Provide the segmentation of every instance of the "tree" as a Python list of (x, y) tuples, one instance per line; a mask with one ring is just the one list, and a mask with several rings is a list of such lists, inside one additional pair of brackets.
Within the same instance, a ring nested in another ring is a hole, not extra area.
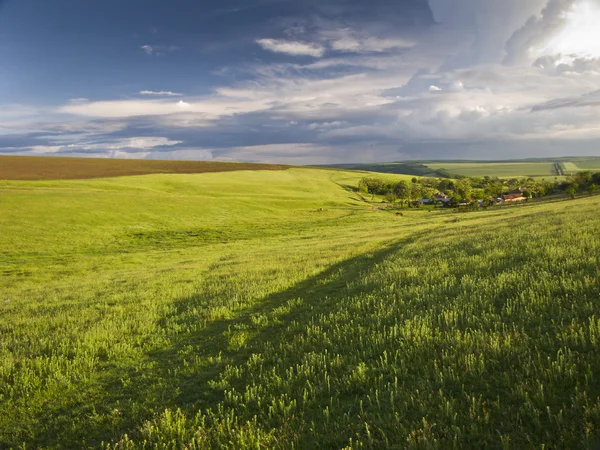
[(448, 193), (448, 191), (454, 191), (455, 189), (455, 185), (453, 181), (448, 179), (441, 179), (437, 185), (438, 191)]
[(575, 184), (571, 184), (565, 189), (565, 193), (571, 197), (573, 200), (575, 197), (576, 192), (577, 194), (577, 185)]
[(412, 201), (416, 201), (421, 199), (422, 194), (422, 190), (420, 185), (416, 184), (412, 184), (410, 191), (410, 200)]
[(385, 196), (385, 200), (393, 205), (395, 205), (394, 204), (398, 198), (398, 196), (392, 191), (390, 192), (388, 192)]
[(471, 196), (472, 200), (483, 200), (487, 198), (483, 189), (474, 189), (472, 192)]
[(589, 195), (593, 195), (598, 190), (598, 186), (596, 184), (592, 183), (587, 187), (587, 191)]
[(466, 179), (461, 179), (463, 180), (458, 180), (456, 183), (456, 190), (457, 194), (461, 196), (463, 200), (469, 202), (471, 201), (472, 189), (470, 182)]
[(454, 207), (458, 206), (459, 204), (463, 202), (463, 199), (461, 195), (457, 193), (450, 197), (451, 199), (451, 205)]
[(578, 184), (580, 188), (584, 188), (589, 185), (592, 181), (592, 175), (591, 171), (584, 171), (576, 174), (575, 176), (571, 177), (574, 182)]
[(360, 191), (366, 193), (372, 194), (383, 195), (392, 190), (392, 185), (384, 180), (380, 178), (376, 177), (366, 177), (361, 179), (358, 186)]
[(421, 192), (422, 198), (426, 198), (432, 200), (432, 203), (434, 200), (434, 196), (436, 192), (436, 190), (430, 187), (423, 187), (421, 190)]
[(407, 182), (405, 181), (399, 181), (394, 187), (393, 192), (402, 202), (402, 204), (410, 198), (410, 188)]

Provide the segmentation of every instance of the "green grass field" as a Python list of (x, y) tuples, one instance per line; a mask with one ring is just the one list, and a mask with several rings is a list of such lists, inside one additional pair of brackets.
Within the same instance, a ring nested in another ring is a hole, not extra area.
[(588, 170), (599, 171), (600, 169), (600, 158), (595, 159), (580, 160), (574, 161), (574, 163), (578, 168), (580, 170)]
[(591, 171), (600, 171), (600, 157), (592, 158), (593, 157), (587, 158), (581, 157), (579, 158), (575, 158), (569, 161), (563, 162), (564, 169), (566, 173), (577, 173), (577, 172), (590, 170)]
[(585, 170), (600, 171), (600, 157), (576, 157), (572, 158), (557, 158), (546, 160), (529, 160), (500, 162), (496, 161), (492, 162), (478, 161), (442, 161), (422, 162), (434, 170), (447, 169), (451, 174), (474, 177), (482, 177), (486, 176), (504, 178), (520, 178), (527, 177), (552, 179), (556, 178), (563, 179), (564, 177), (558, 175), (556, 164), (562, 169), (565, 175), (573, 174)]
[(592, 448), (600, 436), (600, 244), (599, 197), (495, 209), (475, 213), (405, 210), (403, 216), (376, 210), (353, 191), (363, 173), (299, 169), (180, 175), (171, 174), (85, 180), (0, 182), (0, 448), (202, 449), (207, 448)]
[(504, 162), (506, 163), (494, 162), (487, 163), (483, 162), (475, 162), (453, 163), (438, 162), (434, 163), (428, 163), (427, 166), (435, 170), (444, 169), (448, 170), (451, 174), (475, 177), (482, 177), (486, 176), (504, 178), (541, 177), (552, 178), (557, 175), (555, 168), (554, 163), (550, 162)]

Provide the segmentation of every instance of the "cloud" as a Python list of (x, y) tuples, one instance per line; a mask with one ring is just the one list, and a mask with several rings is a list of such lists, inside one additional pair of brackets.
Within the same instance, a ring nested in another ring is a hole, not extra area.
[(563, 75), (564, 74), (579, 74), (592, 73), (596, 74), (600, 73), (600, 58), (580, 57), (569, 55), (545, 55), (535, 60), (533, 66), (543, 70), (549, 74)]
[[(515, 31), (523, 26), (529, 17), (538, 16), (548, 0), (428, 0), (437, 22), (436, 32), (446, 36), (445, 68), (461, 68), (481, 64), (498, 63), (506, 56), (506, 42)], [(449, 48), (453, 45), (454, 49)]]
[[(180, 145), (184, 141), (173, 140), (165, 137), (149, 136), (142, 136), (119, 138), (82, 136), (80, 140), (60, 144), (59, 140), (53, 143), (53, 139), (48, 137), (44, 138), (42, 133), (38, 135), (31, 135), (31, 139), (22, 138), (22, 142), (16, 147), (11, 147), (7, 145), (10, 141), (0, 139), (0, 153), (12, 153), (16, 152), (25, 154), (30, 153), (40, 155), (59, 154), (72, 155), (87, 155), (100, 156), (120, 154), (142, 154), (142, 158), (146, 156), (145, 152), (171, 148)], [(19, 138), (15, 137), (12, 142), (16, 143)]]
[(146, 153), (145, 159), (157, 159), (180, 160), (203, 161), (214, 160), (213, 154), (210, 150), (198, 148), (186, 148), (184, 149), (161, 151), (154, 151)]
[(255, 42), (265, 50), (277, 53), (281, 53), (296, 56), (310, 56), (318, 58), (322, 57), (326, 51), (321, 45), (302, 42), (271, 39), (260, 39)]
[(523, 27), (513, 33), (506, 44), (506, 56), (504, 60), (504, 64), (515, 64), (524, 63), (530, 60), (533, 52), (541, 48), (546, 41), (553, 36), (565, 26), (565, 20), (567, 11), (574, 5), (577, 0), (549, 0), (539, 16), (532, 16)]
[(408, 39), (396, 37), (382, 37), (372, 36), (365, 33), (360, 33), (349, 28), (343, 28), (339, 29), (329, 30), (321, 32), (321, 37), (333, 51), (353, 53), (368, 53), (372, 52), (376, 53), (398, 49), (406, 49), (416, 46), (415, 42)]
[(144, 51), (147, 55), (152, 56), (163, 56), (167, 53), (172, 52), (179, 50), (179, 47), (172, 45), (143, 45), (139, 48)]
[(72, 104), (68, 103), (58, 108), (58, 112), (78, 116), (82, 116), (104, 118), (124, 118), (142, 116), (157, 116), (178, 113), (185, 109), (189, 108), (198, 113), (203, 113), (203, 108), (201, 104), (192, 109), (190, 104), (181, 100), (178, 102), (163, 100), (138, 99), (140, 100), (121, 100), (90, 102)]
[(87, 98), (74, 98), (68, 100), (68, 103), (72, 104), (76, 104), (88, 102), (90, 100)]
[(184, 94), (179, 93), (175, 93), (171, 91), (159, 91), (143, 90), (139, 92), (140, 95), (151, 96), (181, 96)]
[(430, 87), (428, 88), (430, 92), (437, 92), (442, 91), (442, 88), (439, 87), (434, 85), (430, 85), (432, 86), (428, 86)]
[(600, 106), (600, 89), (577, 97), (571, 97), (556, 99), (533, 106), (531, 111), (540, 111), (576, 107)]
[(144, 45), (140, 47), (146, 54), (151, 55), (154, 53), (154, 49), (152, 46), (148, 45)]
[(135, 153), (141, 150), (146, 150), (153, 149), (157, 147), (170, 147), (182, 144), (182, 141), (178, 141), (163, 137), (129, 137), (131, 138), (109, 139), (102, 139), (101, 142), (81, 142), (60, 146), (41, 146), (38, 148), (54, 148), (56, 153), (103, 153), (109, 151), (127, 151)]
[[(342, 127), (348, 124), (346, 123), (348, 122), (337, 121), (333, 121), (333, 122), (311, 123), (306, 127), (310, 130), (328, 130), (333, 128)], [(295, 124), (294, 121), (293, 124)]]

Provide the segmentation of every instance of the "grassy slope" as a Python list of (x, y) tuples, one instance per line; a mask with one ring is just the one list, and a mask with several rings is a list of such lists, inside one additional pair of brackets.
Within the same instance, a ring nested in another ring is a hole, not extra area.
[(600, 170), (600, 158), (596, 157), (597, 158), (575, 158), (570, 161), (580, 170)]
[(301, 169), (278, 172), (237, 172), (233, 174), (163, 175), (86, 181), (4, 182), (0, 185), (0, 314), (0, 448), (27, 442), (31, 447), (78, 448), (122, 438), (119, 448), (135, 447), (145, 440), (162, 448), (225, 446), (240, 448), (258, 443), (265, 447), (366, 446), (500, 446), (503, 441), (518, 448), (544, 443), (576, 448), (600, 430), (599, 382), (600, 308), (597, 303), (600, 244), (596, 198), (546, 205), (525, 206), (466, 215), (456, 224), (447, 213), (411, 211), (401, 217), (374, 211), (343, 186), (355, 184), (362, 174)]
[(405, 162), (403, 163), (395, 163), (373, 163), (351, 164), (342, 164), (327, 166), (324, 167), (338, 168), (344, 170), (352, 170), (369, 171), (381, 173), (398, 174), (418, 176), (436, 177), (440, 175), (425, 165), (418, 163)]
[(459, 175), (475, 177), (482, 177), (486, 176), (504, 178), (516, 178), (527, 177), (557, 179), (562, 180), (566, 177), (556, 175), (555, 163), (561, 163), (565, 168), (565, 172), (569, 173), (584, 170), (600, 170), (600, 157), (573, 157), (566, 158), (530, 159), (498, 161), (455, 160), (439, 161), (414, 161), (391, 163), (384, 163), (344, 164), (330, 167), (337, 167), (348, 170), (360, 170), (384, 173), (391, 173), (435, 177), (439, 176), (437, 170), (444, 169), (455, 175)]
[(546, 177), (550, 178), (556, 175), (554, 163), (548, 162), (512, 162), (500, 163), (496, 162), (490, 163), (477, 162), (467, 163), (454, 163), (436, 162), (427, 165), (434, 169), (445, 169), (454, 174), (469, 176), (477, 176), (481, 177), (486, 176), (496, 176), (501, 178), (524, 177)]

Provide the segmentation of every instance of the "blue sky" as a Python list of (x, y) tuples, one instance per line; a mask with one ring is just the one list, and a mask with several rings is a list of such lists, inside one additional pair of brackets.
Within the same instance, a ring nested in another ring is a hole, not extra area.
[(465, 158), (489, 159), (600, 154), (600, 30), (600, 6), (596, 0), (374, 0), (367, 2), (355, 0), (228, 0), (222, 1), (158, 0), (0, 0), (0, 154), (18, 154), (169, 159), (206, 159), (275, 162), (299, 164)]

